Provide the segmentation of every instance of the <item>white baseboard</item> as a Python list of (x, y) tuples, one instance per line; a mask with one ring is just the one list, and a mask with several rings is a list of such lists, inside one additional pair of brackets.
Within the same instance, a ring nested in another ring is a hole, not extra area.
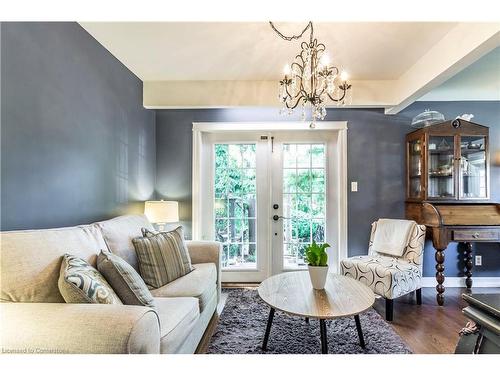
[[(473, 283), (473, 288), (480, 287), (500, 287), (500, 277), (472, 277)], [(444, 286), (447, 287), (465, 287), (465, 277), (445, 277)], [(422, 282), (422, 287), (435, 287), (437, 283), (434, 277), (423, 277)]]

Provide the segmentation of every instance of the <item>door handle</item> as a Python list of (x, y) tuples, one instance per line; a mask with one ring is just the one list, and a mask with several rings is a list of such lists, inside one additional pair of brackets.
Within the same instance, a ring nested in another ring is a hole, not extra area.
[(285, 217), (284, 216), (274, 215), (273, 215), (272, 219), (275, 221), (278, 221), (280, 219), (289, 219)]

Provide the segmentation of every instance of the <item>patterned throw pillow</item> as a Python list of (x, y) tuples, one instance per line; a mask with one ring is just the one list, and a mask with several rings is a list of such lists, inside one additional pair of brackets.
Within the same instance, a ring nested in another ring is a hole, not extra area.
[(124, 304), (129, 305), (140, 305), (154, 307), (154, 299), (144, 281), (133, 267), (120, 257), (104, 249), (99, 255), (97, 261), (97, 267), (99, 271), (103, 275)]
[(59, 290), (64, 299), (68, 303), (86, 303), (109, 304), (123, 304), (102, 275), (93, 267), (84, 260), (75, 256), (69, 254), (65, 254), (62, 261), (58, 283)]
[(139, 270), (142, 277), (145, 282), (150, 288), (155, 289), (159, 288), (171, 282), (176, 279), (185, 275), (192, 271), (191, 261), (184, 239), (182, 227), (179, 227), (172, 231), (155, 233), (143, 229), (144, 237), (136, 238), (132, 241), (136, 250), (139, 266)]

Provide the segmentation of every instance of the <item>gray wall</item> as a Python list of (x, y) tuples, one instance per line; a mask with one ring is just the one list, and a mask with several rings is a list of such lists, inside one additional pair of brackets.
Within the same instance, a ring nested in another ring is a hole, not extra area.
[(154, 192), (155, 172), (155, 113), (142, 108), (142, 82), (127, 69), (77, 23), (1, 23), (1, 230), (43, 228), (87, 223), (126, 212), (138, 212), (143, 210), (142, 201), (151, 197)]
[[(329, 109), (327, 120), (348, 121), (348, 181), (358, 181), (358, 193), (349, 192), (348, 216), (349, 228), (348, 238), (350, 255), (366, 254), (371, 221), (381, 217), (404, 218), (404, 157), (404, 135), (411, 131), (409, 125), (411, 117), (428, 107), (442, 111), (449, 118), (453, 118), (458, 114), (471, 112), (476, 114), (475, 120), (491, 127), (491, 143), (500, 148), (498, 137), (500, 130), (499, 112), (500, 106), (499, 102), (473, 103), (438, 103), (415, 103), (400, 114), (395, 116), (384, 115), (383, 110), (373, 109)], [(247, 108), (238, 109), (157, 110), (157, 182), (156, 187), (158, 196), (180, 200), (181, 219), (189, 235), (191, 223), (192, 122), (229, 121), (284, 121), (275, 108)], [(478, 275), (485, 276), (500, 276), (500, 262), (498, 244), (482, 246), (475, 250), (483, 255), (484, 266), (473, 271)], [(455, 244), (450, 246), (446, 263), (448, 277), (462, 275), (462, 262), (458, 260)], [(434, 251), (427, 247), (424, 263), (424, 276), (434, 276)], [(498, 167), (492, 170), (492, 182), (493, 196), (500, 202), (500, 189)]]

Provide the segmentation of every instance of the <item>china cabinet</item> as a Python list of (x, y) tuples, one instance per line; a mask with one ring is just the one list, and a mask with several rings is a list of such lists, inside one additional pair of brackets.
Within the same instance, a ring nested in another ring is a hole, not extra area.
[(489, 160), (488, 144), (489, 140), (489, 127), (458, 119), (428, 126), (409, 133), (406, 138), (406, 217), (426, 226), (435, 248), (437, 301), (439, 305), (444, 305), (444, 269), (445, 251), (449, 243), (453, 241), (463, 243), (457, 248), (463, 248), (465, 269), (464, 273), (466, 286), (469, 290), (472, 286), (472, 242), (500, 242), (500, 205), (490, 201)]
[(407, 135), (407, 201), (434, 201), (438, 202), (471, 201), (487, 201), (489, 197), (489, 182), (488, 127), (461, 120), (453, 120), (433, 125), (414, 131)]

